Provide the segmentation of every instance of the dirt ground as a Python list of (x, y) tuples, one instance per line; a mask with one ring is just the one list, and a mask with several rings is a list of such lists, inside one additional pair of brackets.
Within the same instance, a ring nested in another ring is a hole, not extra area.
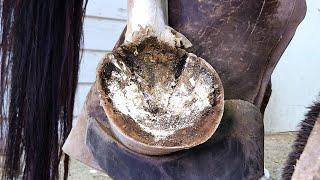
[(280, 179), (281, 172), (289, 152), (291, 151), (291, 147), (294, 140), (296, 136), (296, 133), (292, 132), (287, 132), (289, 133), (285, 133), (266, 135), (265, 138), (265, 150), (264, 148), (265, 155), (264, 160), (265, 158), (265, 167), (269, 172), (271, 176), (271, 179), (277, 180)]
[[(290, 152), (292, 143), (295, 137), (295, 133), (290, 132), (286, 133), (270, 134), (265, 136), (265, 168), (267, 168), (271, 176), (271, 179), (275, 179), (275, 180), (279, 179), (281, 174), (281, 170), (288, 154)], [(73, 160), (71, 163), (69, 179), (72, 180), (107, 180), (111, 178), (104, 174)]]

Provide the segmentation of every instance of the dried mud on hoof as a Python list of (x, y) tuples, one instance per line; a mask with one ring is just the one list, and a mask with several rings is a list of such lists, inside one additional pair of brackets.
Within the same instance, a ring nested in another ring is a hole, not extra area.
[(203, 59), (182, 49), (173, 47), (165, 43), (159, 42), (157, 38), (150, 36), (137, 43), (124, 44), (110, 54), (107, 54), (98, 67), (97, 76), (97, 88), (101, 97), (102, 105), (110, 121), (111, 126), (116, 136), (129, 148), (137, 152), (145, 154), (156, 155), (165, 154), (179, 150), (191, 148), (204, 142), (212, 136), (220, 122), (223, 111), (223, 88), (219, 77), (215, 70)]

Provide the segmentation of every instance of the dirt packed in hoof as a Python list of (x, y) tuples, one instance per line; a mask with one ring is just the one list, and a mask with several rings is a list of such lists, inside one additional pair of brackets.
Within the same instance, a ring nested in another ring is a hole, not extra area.
[(117, 126), (129, 136), (143, 143), (151, 145), (168, 146), (181, 146), (193, 143), (195, 138), (201, 139), (214, 125), (211, 119), (206, 117), (211, 114), (214, 114), (213, 108), (215, 105), (216, 94), (219, 94), (214, 75), (199, 58), (192, 54), (188, 54), (185, 50), (178, 48), (174, 48), (164, 43), (159, 42), (156, 37), (150, 37), (145, 39), (137, 44), (134, 43), (123, 45), (106, 58), (108, 62), (104, 65), (102, 75), (104, 79), (102, 86), (107, 95), (108, 101), (112, 104)]

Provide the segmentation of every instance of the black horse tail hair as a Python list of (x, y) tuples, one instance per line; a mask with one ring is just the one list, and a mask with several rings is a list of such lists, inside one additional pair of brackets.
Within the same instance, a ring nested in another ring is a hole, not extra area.
[(318, 118), (320, 114), (320, 101), (314, 103), (310, 108), (309, 106), (309, 110), (305, 116), (305, 119), (301, 122), (299, 127), (300, 127), (296, 138), (292, 147), (292, 150), (289, 155), (284, 168), (283, 167), (282, 175), (282, 179), (285, 180), (291, 180), (291, 178), (294, 172), (295, 166), (300, 157), (303, 152), (306, 145), (309, 137), (317, 120), (317, 116)]
[(49, 180), (59, 178), (59, 160), (64, 156), (64, 179), (68, 174), (68, 157), (62, 153), (61, 147), (72, 127), (74, 97), (77, 84), (80, 59), (80, 49), (82, 42), (82, 34), (83, 20), (87, 0), (3, 0), (1, 4), (1, 29), (0, 96), (0, 117), (1, 133), (5, 141), (5, 149), (4, 168), (1, 178), (6, 179)]

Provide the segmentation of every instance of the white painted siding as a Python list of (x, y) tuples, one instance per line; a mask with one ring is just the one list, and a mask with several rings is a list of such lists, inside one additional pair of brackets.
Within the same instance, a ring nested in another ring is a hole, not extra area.
[[(266, 111), (265, 118), (265, 126), (267, 132), (291, 131), (296, 129), (297, 124), (303, 119), (303, 115), (306, 111), (305, 107), (310, 105), (320, 91), (320, 85), (319, 81), (320, 73), (320, 48), (319, 50), (320, 35), (319, 31), (320, 27), (319, 19), (320, 19), (320, 0), (307, 0), (308, 10), (307, 15), (280, 61), (272, 77), (273, 87), (273, 93)], [(78, 90), (77, 90), (75, 106), (75, 116), (77, 116), (83, 105), (86, 96), (91, 86), (95, 79), (96, 66), (105, 53), (111, 50), (119, 37), (126, 23), (127, 9), (126, 0), (117, 0), (113, 1), (101, 0), (89, 0), (87, 10), (87, 15), (84, 26), (84, 53), (80, 69)]]
[(74, 111), (74, 117), (79, 116), (78, 115), (81, 110), (87, 95), (92, 85), (95, 80), (96, 68), (99, 61), (101, 60), (105, 53), (110, 52), (118, 39), (126, 23), (127, 11), (127, 1), (125, 0), (108, 1), (104, 0), (89, 0), (87, 8), (86, 15), (84, 22), (84, 44), (83, 55), (80, 67), (79, 76), (79, 80), (76, 95)]
[(125, 0), (112, 0), (114, 1), (108, 0), (90, 0), (88, 3), (86, 14), (88, 16), (93, 16), (105, 18), (115, 19), (126, 20), (127, 16), (127, 1)]
[(108, 50), (108, 51), (112, 50), (126, 24), (126, 22), (122, 20), (98, 19), (100, 18), (94, 17), (87, 17), (85, 18), (84, 27), (84, 47), (85, 49), (94, 50), (104, 51)]

